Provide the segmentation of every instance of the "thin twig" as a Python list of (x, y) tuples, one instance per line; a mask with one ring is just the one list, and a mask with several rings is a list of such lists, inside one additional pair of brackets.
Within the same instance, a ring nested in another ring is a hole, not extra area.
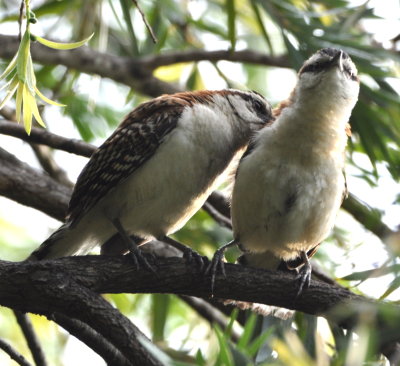
[(37, 366), (46, 366), (47, 364), (46, 360), (39, 341), (36, 335), (32, 325), (29, 318), (27, 314), (18, 311), (14, 311), (15, 316), (20, 327), (23, 333), (36, 365)]
[(150, 34), (152, 39), (155, 44), (158, 42), (157, 38), (154, 33), (149, 23), (148, 22), (144, 13), (141, 9), (137, 1), (136, 0), (132, 0), (135, 5), (137, 8), (142, 17), (144, 23)]
[(18, 24), (19, 26), (19, 32), (18, 39), (20, 43), (22, 39), (22, 24), (23, 14), (25, 2), (25, 0), (21, 0), (21, 2), (19, 12)]
[(229, 218), (220, 213), (210, 202), (206, 201), (202, 207), (218, 224), (229, 229), (232, 229), (232, 224)]
[(11, 345), (4, 341), (5, 340), (0, 339), (0, 349), (1, 349), (10, 356), (10, 358), (14, 360), (17, 363), (22, 366), (32, 366), (24, 357), (23, 355), (22, 355), (14, 349)]
[(92, 155), (96, 148), (95, 146), (76, 139), (69, 139), (55, 134), (41, 128), (32, 128), (30, 135), (27, 135), (22, 125), (4, 120), (0, 120), (0, 133), (18, 138), (31, 143), (43, 144), (56, 149), (83, 156), (88, 157)]
[(49, 147), (41, 144), (29, 143), (29, 144), (33, 151), (37, 159), (44, 170), (53, 178), (58, 182), (66, 186), (73, 187), (74, 185), (68, 177), (66, 171), (61, 168), (54, 159), (53, 152)]

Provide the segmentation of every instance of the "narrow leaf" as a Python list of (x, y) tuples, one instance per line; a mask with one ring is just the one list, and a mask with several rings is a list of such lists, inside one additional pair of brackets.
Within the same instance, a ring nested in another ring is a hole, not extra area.
[(46, 126), (41, 117), (36, 103), (36, 100), (33, 100), (32, 104), (31, 102), (32, 112), (35, 118), (39, 125), (43, 126), (41, 127), (46, 127)]
[(8, 102), (15, 92), (17, 88), (18, 84), (18, 80), (15, 78), (16, 79), (12, 82), (6, 95), (2, 102), (0, 104), (0, 109), (2, 109), (7, 102)]
[(243, 332), (237, 344), (238, 349), (246, 349), (250, 340), (251, 340), (256, 324), (257, 316), (255, 313), (251, 313), (249, 317), (246, 322)]
[(384, 299), (400, 287), (400, 277), (397, 277), (391, 282), (388, 288), (384, 293), (379, 299), (379, 300), (383, 300)]
[(56, 102), (48, 98), (41, 93), (39, 89), (35, 86), (34, 91), (35, 89), (36, 94), (45, 102), (49, 104), (61, 107), (65, 107), (66, 105)]
[(29, 53), (30, 43), (30, 35), (28, 31), (25, 31), (19, 47), (17, 61), (17, 73), (19, 80), (25, 82), (26, 80), (27, 65), (29, 57), (30, 51)]
[(94, 33), (93, 32), (90, 36), (78, 42), (68, 43), (61, 43), (48, 40), (38, 36), (35, 36), (36, 40), (42, 44), (50, 48), (62, 50), (68, 50), (77, 48), (82, 46), (87, 42), (93, 37)]
[(18, 123), (21, 121), (21, 115), (23, 99), (23, 91), (24, 85), (23, 83), (19, 81), (18, 83), (18, 87), (16, 95), (16, 119)]
[(28, 135), (30, 135), (32, 124), (32, 103), (36, 103), (34, 100), (33, 96), (29, 93), (28, 89), (24, 83), (23, 90), (23, 120), (25, 129)]
[(18, 54), (16, 54), (10, 62), (4, 71), (0, 76), (0, 81), (6, 78), (14, 69), (17, 64), (17, 58)]
[(231, 50), (233, 51), (235, 50), (236, 42), (236, 33), (235, 20), (236, 16), (235, 5), (235, 0), (226, 0), (226, 6), (228, 18), (228, 37), (231, 43)]

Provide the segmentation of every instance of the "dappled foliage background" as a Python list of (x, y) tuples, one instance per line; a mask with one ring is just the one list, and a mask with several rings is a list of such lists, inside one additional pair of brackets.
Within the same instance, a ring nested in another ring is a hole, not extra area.
[[(66, 104), (65, 108), (43, 106), (42, 115), (50, 130), (67, 137), (76, 137), (98, 144), (115, 128), (127, 112), (141, 102), (162, 93), (183, 90), (234, 88), (257, 90), (274, 104), (287, 97), (296, 80), (296, 72), (306, 58), (322, 47), (341, 48), (349, 53), (359, 70), (361, 82), (360, 98), (350, 121), (353, 133), (348, 150), (348, 177), (351, 196), (345, 203), (332, 236), (321, 248), (314, 259), (314, 265), (356, 292), (398, 303), (400, 236), (398, 232), (400, 157), (399, 45), (394, 32), (392, 42), (376, 38), (374, 34), (386, 24), (376, 16), (372, 2), (338, 0), (324, 1), (292, 0), (217, 0), (213, 1), (191, 0), (138, 1), (157, 39), (155, 44), (132, 0), (79, 0), (37, 1), (30, 4), (38, 20), (33, 31), (50, 39), (69, 41), (82, 39), (95, 32), (89, 47), (100, 52), (140, 61), (137, 65), (137, 87), (125, 79), (113, 80), (98, 72), (83, 74), (79, 66), (72, 68), (55, 63), (34, 63), (39, 88), (52, 98)], [(360, 325), (359, 337), (347, 334), (312, 316), (298, 313), (292, 325), (248, 314), (247, 320), (240, 325), (232, 319), (233, 329), (222, 330), (207, 321), (180, 298), (170, 295), (126, 295), (106, 296), (177, 363), (195, 365), (245, 365), (260, 362), (277, 365), (320, 365), (361, 364), (368, 361), (384, 362), (381, 356), (373, 355), (374, 330), (373, 315)], [(2, 198), (0, 202), (0, 254), (2, 259), (21, 260), (59, 224)], [(207, 213), (201, 211), (174, 237), (191, 245), (200, 252), (210, 256), (218, 246), (231, 240), (231, 233), (217, 224)], [(51, 363), (55, 365), (71, 365), (78, 345), (56, 325), (40, 317), (32, 317)], [(10, 310), (2, 308), (0, 312), (0, 335), (29, 357), (26, 346)], [(0, 34), (18, 35), (18, 14), (20, 1), (0, 1)], [(0, 146), (39, 167), (29, 148), (14, 139), (0, 136)], [(55, 161), (66, 170), (72, 182), (87, 160), (56, 152)], [(151, 89), (145, 82), (150, 76), (162, 81), (163, 90)], [(7, 120), (14, 104), (10, 103), (0, 114)], [(84, 357), (92, 357), (88, 349), (79, 353), (79, 362), (83, 363)], [(13, 364), (0, 351), (0, 364)], [(7, 65), (7, 59), (2, 58), (0, 71)], [(228, 253), (228, 257), (233, 261), (236, 253)]]

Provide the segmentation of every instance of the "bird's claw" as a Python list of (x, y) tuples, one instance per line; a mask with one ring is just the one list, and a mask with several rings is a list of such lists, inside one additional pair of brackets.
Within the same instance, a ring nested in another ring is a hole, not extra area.
[(203, 272), (204, 268), (209, 261), (207, 257), (203, 256), (202, 256), (197, 252), (188, 247), (184, 249), (183, 254), (183, 258), (185, 259), (188, 264), (196, 266), (199, 270), (201, 272)]
[(299, 283), (298, 291), (297, 292), (295, 298), (296, 299), (302, 294), (303, 290), (308, 288), (310, 284), (312, 271), (311, 267), (312, 266), (307, 263), (301, 267), (296, 278), (296, 279)]
[(136, 270), (142, 269), (143, 268), (154, 273), (156, 273), (156, 269), (151, 265), (147, 259), (143, 254), (140, 249), (136, 247), (137, 248), (130, 248), (129, 255), (132, 260), (134, 263)]
[(223, 260), (224, 253), (226, 248), (222, 247), (216, 251), (211, 261), (206, 269), (205, 274), (206, 275), (211, 275), (211, 297), (214, 297), (215, 280), (218, 270), (220, 269), (223, 276), (223, 277), (227, 277), (226, 276), (225, 266)]

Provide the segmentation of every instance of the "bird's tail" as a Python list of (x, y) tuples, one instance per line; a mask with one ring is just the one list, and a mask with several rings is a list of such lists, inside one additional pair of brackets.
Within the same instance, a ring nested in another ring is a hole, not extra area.
[(79, 249), (82, 239), (79, 235), (75, 235), (75, 230), (71, 228), (69, 223), (65, 223), (57, 230), (47, 239), (34, 251), (30, 255), (26, 260), (33, 261), (55, 258), (79, 254), (77, 252)]

